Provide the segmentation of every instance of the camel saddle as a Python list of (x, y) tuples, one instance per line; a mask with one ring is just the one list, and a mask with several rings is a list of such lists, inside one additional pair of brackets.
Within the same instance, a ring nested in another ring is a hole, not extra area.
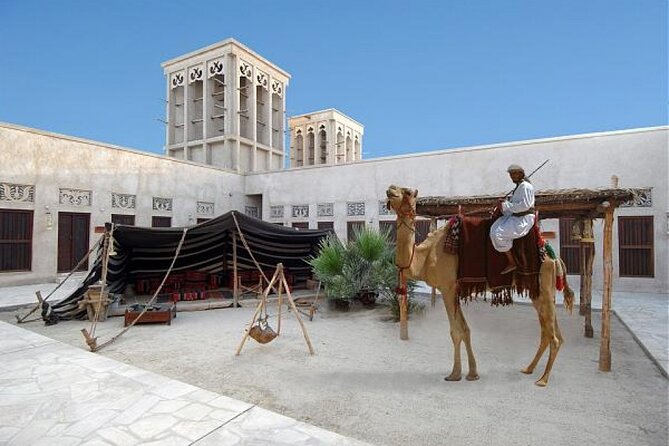
[(485, 298), (487, 290), (492, 292), (492, 305), (507, 305), (513, 303), (513, 294), (526, 295), (533, 299), (539, 296), (539, 274), (542, 261), (542, 254), (538, 245), (538, 237), (539, 231), (532, 229), (524, 237), (514, 240), (512, 252), (518, 266), (516, 270), (503, 276), (501, 272), (508, 264), (505, 254), (495, 250), (489, 236), (491, 224), (496, 220), (492, 218), (460, 217), (458, 252), (459, 261), (458, 265), (457, 292), (460, 299), (465, 301), (481, 295)]

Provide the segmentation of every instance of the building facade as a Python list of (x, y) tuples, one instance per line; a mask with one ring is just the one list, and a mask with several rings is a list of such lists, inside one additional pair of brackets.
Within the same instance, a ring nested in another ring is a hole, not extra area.
[(362, 148), (364, 129), (363, 125), (335, 109), (328, 109), (310, 113), (289, 117), (288, 124), (290, 131), (290, 167), (297, 167), (317, 165), (330, 165), (356, 162), (362, 159)]
[(232, 38), (170, 60), (162, 64), (167, 83), (166, 156), (233, 170), (240, 173), (283, 169), (284, 163), (285, 103), (290, 74)]
[[(606, 188), (617, 182), (618, 187), (645, 188), (647, 192), (636, 201), (618, 209), (614, 226), (614, 290), (669, 294), (669, 126), (570, 136), (381, 158), (340, 165), (318, 165), (277, 171), (240, 173), (236, 171), (7, 124), (0, 124), (0, 286), (49, 281), (70, 270), (96, 241), (105, 221), (142, 226), (188, 226), (235, 209), (277, 224), (302, 228), (332, 228), (344, 240), (359, 226), (393, 229), (396, 217), (385, 209), (385, 190), (391, 183), (419, 189), (419, 196), (458, 196), (502, 194), (511, 187), (505, 168), (512, 163), (521, 163), (529, 171), (549, 158), (549, 163), (531, 179), (537, 189)], [(549, 241), (564, 254), (572, 247), (569, 222), (543, 220), (541, 229), (552, 236)], [(602, 287), (601, 254), (595, 257), (593, 288)], [(602, 223), (595, 222), (596, 253), (601, 253)], [(425, 220), (418, 225), (425, 233), (430, 223)]]

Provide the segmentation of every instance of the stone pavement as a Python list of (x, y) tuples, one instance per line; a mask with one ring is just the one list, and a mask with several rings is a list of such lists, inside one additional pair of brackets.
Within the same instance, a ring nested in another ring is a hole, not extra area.
[(0, 444), (17, 445), (199, 445), (365, 445), (360, 442), (233, 399), (58, 342), (13, 325), (0, 322)]

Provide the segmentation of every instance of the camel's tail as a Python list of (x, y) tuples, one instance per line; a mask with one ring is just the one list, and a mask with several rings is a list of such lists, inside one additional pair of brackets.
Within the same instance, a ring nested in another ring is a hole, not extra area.
[(564, 305), (565, 308), (569, 314), (572, 314), (574, 299), (575, 296), (573, 291), (570, 287), (567, 280), (567, 270), (566, 266), (564, 262), (561, 258), (557, 257), (556, 280), (556, 285), (557, 289), (563, 291)]

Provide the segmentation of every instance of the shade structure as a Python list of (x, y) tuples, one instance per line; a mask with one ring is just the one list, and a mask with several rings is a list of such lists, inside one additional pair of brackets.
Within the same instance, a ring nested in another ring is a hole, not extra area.
[[(233, 270), (233, 234), (237, 233), (237, 224), (242, 235), (236, 234), (237, 241), (236, 258), (238, 271), (257, 270), (253, 257), (263, 270), (273, 270), (280, 262), (298, 282), (311, 277), (311, 268), (306, 261), (317, 252), (320, 241), (330, 230), (299, 230), (270, 223), (248, 216), (237, 211), (230, 212), (195, 226), (188, 227), (180, 253), (175, 263), (171, 273), (182, 273), (188, 271), (196, 271), (214, 274)], [(111, 233), (114, 243), (114, 254), (108, 258), (107, 288), (110, 293), (123, 293), (128, 285), (138, 278), (153, 277), (162, 277), (168, 270), (184, 232), (184, 228), (150, 228), (119, 225), (114, 225)], [(79, 288), (62, 300), (51, 305), (51, 311), (61, 319), (72, 319), (84, 317), (85, 310), (79, 309), (78, 303), (90, 285), (100, 280), (102, 269), (102, 250), (100, 249), (90, 272)], [(253, 255), (245, 248), (242, 239), (247, 243)]]

